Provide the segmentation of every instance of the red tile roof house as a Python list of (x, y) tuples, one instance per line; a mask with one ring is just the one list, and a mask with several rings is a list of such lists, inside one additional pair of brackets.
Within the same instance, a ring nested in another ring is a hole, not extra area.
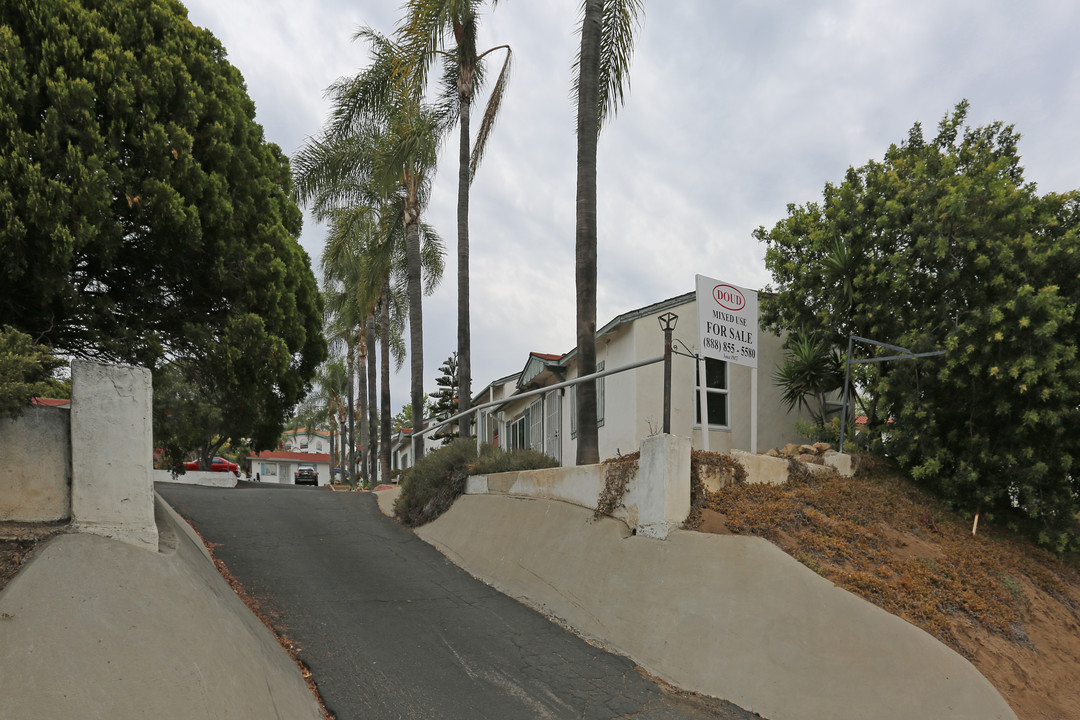
[(248, 456), (251, 466), (251, 480), (284, 484), (295, 484), (294, 474), (298, 466), (302, 464), (310, 464), (315, 466), (318, 474), (318, 484), (322, 486), (330, 483), (330, 455), (326, 453), (294, 452), (277, 450), (252, 454)]

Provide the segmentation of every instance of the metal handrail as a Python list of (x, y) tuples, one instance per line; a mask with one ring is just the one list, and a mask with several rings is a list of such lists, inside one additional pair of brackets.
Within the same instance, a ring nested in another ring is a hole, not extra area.
[[(842, 414), (840, 430), (839, 452), (843, 453), (846, 433), (846, 423), (849, 394), (851, 364), (868, 364), (896, 360), (902, 360), (938, 356), (946, 354), (945, 350), (918, 353), (914, 353), (906, 348), (861, 337), (850, 333), (847, 353), (844, 388), (842, 406)], [(877, 358), (866, 358), (858, 360), (851, 360), (854, 340), (896, 351), (902, 354)]]
[(542, 394), (565, 387), (653, 364), (664, 361), (663, 355), (657, 357), (633, 363), (616, 368), (601, 371), (541, 388), (513, 395), (496, 401), (492, 401), (473, 406), (467, 410), (454, 415), (435, 424), (428, 425), (417, 433), (422, 436), (429, 432), (436, 430), (476, 411), (490, 407), (504, 404), (516, 400)]

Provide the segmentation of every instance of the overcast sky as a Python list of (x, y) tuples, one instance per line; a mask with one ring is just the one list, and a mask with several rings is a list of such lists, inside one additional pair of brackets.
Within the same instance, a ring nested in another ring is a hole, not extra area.
[[(916, 121), (932, 136), (940, 119), (964, 97), (972, 103), (968, 121), (980, 125), (997, 120), (1016, 125), (1026, 176), (1042, 193), (1080, 188), (1080, 4), (1061, 0), (825, 0), (811, 2), (686, 0), (682, 2), (647, 2), (631, 72), (631, 89), (626, 104), (600, 137), (598, 185), (599, 260), (598, 327), (623, 312), (692, 290), (696, 272), (755, 289), (769, 284), (763, 249), (750, 234), (759, 226), (771, 227), (784, 216), (786, 205), (819, 200), (825, 182), (840, 182), (846, 169), (882, 157), (890, 144), (901, 142)], [(561, 354), (574, 348), (575, 110), (570, 91), (579, 3), (575, 0), (505, 0), (482, 18), (479, 46), (512, 45), (514, 67), (506, 103), (472, 187), (471, 208), (473, 387), (476, 392), (492, 380), (523, 369), (529, 350)], [(390, 34), (401, 16), (398, 0), (187, 0), (191, 20), (216, 34), (243, 75), (267, 137), (291, 156), (325, 121), (324, 89), (337, 78), (354, 74), (367, 64), (366, 48), (350, 38), (362, 24)], [(441, 233), (448, 250), (445, 279), (424, 305), (426, 388), (432, 393), (437, 368), (456, 348), (456, 133), (444, 149), (427, 219)], [(317, 268), (325, 231), (309, 221), (300, 240)], [(408, 397), (407, 365), (392, 381), (395, 413)], [(684, 323), (675, 332), (694, 348), (693, 323)]]

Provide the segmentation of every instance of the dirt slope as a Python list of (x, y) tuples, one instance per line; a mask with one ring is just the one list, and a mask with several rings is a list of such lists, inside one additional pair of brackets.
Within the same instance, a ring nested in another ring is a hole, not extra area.
[(855, 478), (804, 475), (784, 486), (736, 485), (711, 494), (697, 493), (694, 524), (703, 532), (751, 534), (765, 537), (823, 576), (929, 632), (966, 657), (997, 687), (1020, 720), (1066, 720), (1080, 718), (1080, 576), (1075, 567), (983, 520), (973, 537), (971, 524), (879, 463), (867, 463), (868, 469)]

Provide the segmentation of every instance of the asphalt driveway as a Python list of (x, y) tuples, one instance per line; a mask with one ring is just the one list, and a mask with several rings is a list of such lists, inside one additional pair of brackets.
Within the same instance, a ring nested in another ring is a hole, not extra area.
[(158, 484), (159, 493), (205, 537), (233, 574), (272, 616), (275, 627), (300, 647), (299, 655), (312, 672), (328, 709), (340, 720), (565, 718), (574, 719), (638, 718), (652, 720), (711, 718), (742, 720), (760, 717), (723, 701), (672, 693), (641, 674), (630, 660), (601, 651), (527, 607), (472, 578), (416, 536), (379, 512), (373, 495), (294, 487), (223, 488)]

